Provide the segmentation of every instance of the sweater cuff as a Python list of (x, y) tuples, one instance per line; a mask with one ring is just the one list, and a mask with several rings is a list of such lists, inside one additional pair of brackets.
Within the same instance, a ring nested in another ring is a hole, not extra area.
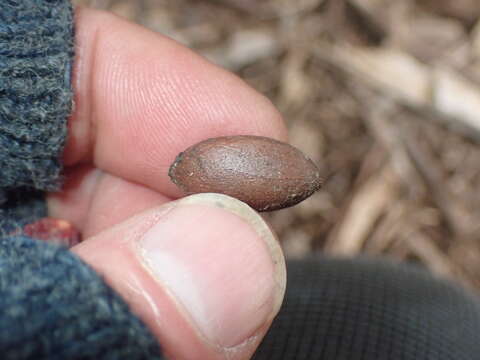
[(113, 359), (145, 360), (164, 359), (157, 341), (142, 322), (132, 315), (127, 304), (91, 269), (72, 253), (64, 248), (21, 236), (0, 239), (0, 342), (1, 359), (32, 360), (65, 359), (82, 359), (86, 360)]
[(23, 187), (45, 190), (57, 190), (61, 184), (61, 157), (67, 133), (67, 118), (71, 112), (73, 95), (71, 84), (71, 73), (74, 51), (73, 12), (70, 2), (65, 0), (0, 0), (0, 167), (2, 174), (0, 178), (0, 194), (7, 189)]

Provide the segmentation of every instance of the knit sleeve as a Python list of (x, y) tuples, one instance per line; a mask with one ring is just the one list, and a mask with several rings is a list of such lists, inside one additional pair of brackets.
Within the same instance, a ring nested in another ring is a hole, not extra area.
[(156, 340), (138, 318), (131, 314), (127, 304), (91, 269), (65, 248), (19, 236), (0, 240), (0, 352), (2, 360), (40, 360), (65, 359), (100, 360), (104, 359), (155, 360), (164, 359)]
[(71, 71), (74, 51), (72, 11), (70, 1), (60, 0), (0, 0), (0, 166), (2, 173), (0, 180), (0, 188), (29, 187), (42, 190), (58, 190), (61, 170), (60, 158), (66, 137), (66, 121), (72, 107)]
[(0, 245), (0, 358), (5, 360), (76, 359), (163, 359), (157, 340), (135, 315), (131, 313), (127, 304), (91, 269), (67, 249), (23, 236), (12, 236), (13, 230), (47, 215), (44, 197), (45, 191), (58, 190), (61, 184), (61, 157), (67, 134), (67, 120), (72, 108), (71, 72), (74, 53), (73, 11), (69, 0), (0, 0)]
[(67, 120), (72, 108), (73, 94), (71, 84), (71, 73), (74, 51), (73, 11), (70, 2), (66, 0), (0, 0), (0, 209), (0, 236), (5, 235), (13, 230), (46, 215), (43, 191), (60, 189), (61, 181), (61, 157), (67, 134)]

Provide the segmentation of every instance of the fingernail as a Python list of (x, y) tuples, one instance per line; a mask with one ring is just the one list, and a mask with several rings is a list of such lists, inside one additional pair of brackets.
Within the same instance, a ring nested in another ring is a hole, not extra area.
[(256, 335), (257, 330), (273, 319), (279, 309), (284, 295), (286, 278), (283, 256), (279, 244), (268, 226), (258, 214), (245, 204), (228, 196), (216, 194), (197, 194), (182, 199), (145, 234), (140, 243), (142, 257), (146, 268), (161, 285), (167, 288), (173, 299), (202, 339), (211, 345), (225, 349), (241, 345)]

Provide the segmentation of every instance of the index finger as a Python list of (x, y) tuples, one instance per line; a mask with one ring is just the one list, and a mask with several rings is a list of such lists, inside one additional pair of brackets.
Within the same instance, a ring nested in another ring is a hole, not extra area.
[(76, 20), (77, 57), (74, 68), (75, 110), (69, 121), (69, 135), (63, 160), (67, 166), (87, 162), (116, 176), (141, 184), (170, 196), (178, 196), (177, 191), (168, 179), (168, 167), (178, 153), (194, 143), (210, 137), (239, 134), (260, 135), (285, 140), (286, 131), (279, 114), (267, 99), (253, 90), (237, 77), (205, 60), (188, 49), (170, 39), (104, 12), (78, 8)]

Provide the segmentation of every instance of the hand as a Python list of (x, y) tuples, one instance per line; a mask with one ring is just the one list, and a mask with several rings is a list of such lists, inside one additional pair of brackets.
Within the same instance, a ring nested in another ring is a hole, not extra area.
[(248, 359), (255, 350), (280, 307), (285, 287), (285, 266), (281, 250), (274, 236), (259, 215), (239, 201), (223, 196), (199, 195), (176, 200), (181, 195), (167, 176), (168, 168), (178, 152), (203, 139), (216, 136), (239, 134), (261, 135), (286, 140), (286, 131), (279, 115), (269, 102), (233, 75), (215, 66), (173, 41), (106, 13), (78, 8), (76, 19), (77, 56), (74, 69), (75, 111), (69, 121), (69, 135), (65, 151), (66, 179), (64, 191), (48, 195), (49, 216), (70, 220), (82, 231), (85, 241), (71, 249), (99, 272), (126, 301), (157, 337), (165, 352), (174, 359)]

